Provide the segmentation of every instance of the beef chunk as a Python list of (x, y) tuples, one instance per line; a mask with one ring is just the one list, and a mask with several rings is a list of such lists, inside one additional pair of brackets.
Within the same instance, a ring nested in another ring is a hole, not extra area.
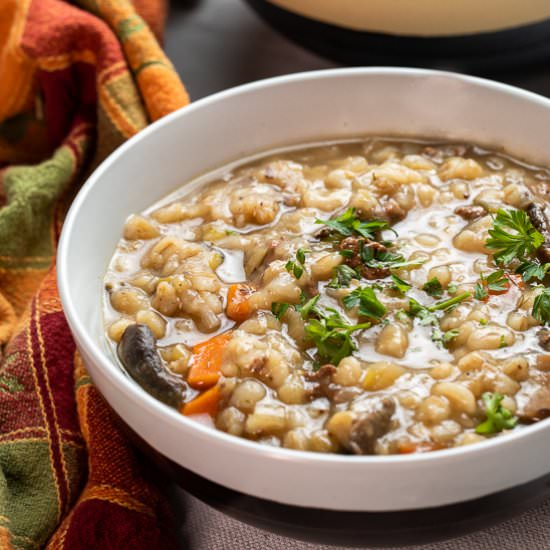
[(348, 250), (354, 254), (345, 258), (345, 263), (352, 268), (360, 267), (361, 275), (368, 280), (382, 279), (390, 275), (390, 268), (375, 268), (369, 267), (363, 264), (360, 255), (361, 247), (366, 248), (373, 248), (375, 251), (384, 252), (388, 249), (382, 244), (365, 238), (352, 236), (342, 240), (339, 246), (340, 250)]
[(355, 454), (373, 454), (375, 446), (377, 440), (388, 432), (391, 426), (391, 419), (395, 411), (395, 403), (391, 398), (387, 397), (374, 403), (372, 409), (362, 412), (353, 422), (350, 435), (349, 450)]

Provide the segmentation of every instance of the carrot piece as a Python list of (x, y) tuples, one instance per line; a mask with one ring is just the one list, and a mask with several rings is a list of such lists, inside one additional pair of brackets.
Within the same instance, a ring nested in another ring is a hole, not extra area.
[(192, 361), (187, 378), (187, 381), (190, 386), (197, 389), (205, 389), (215, 385), (220, 377), (220, 371), (223, 358), (223, 352), (226, 345), (231, 338), (231, 331), (216, 336), (193, 347), (193, 354)]
[(517, 274), (506, 274), (506, 276), (510, 282), (516, 286), (521, 290), (524, 290), (526, 287), (525, 283), (521, 275)]
[(507, 280), (508, 281), (504, 284), (505, 288), (501, 290), (494, 290), (488, 289), (488, 294), (491, 295), (501, 295), (507, 293), (510, 289), (510, 276), (506, 275), (505, 276)]
[(248, 285), (240, 283), (236, 284), (233, 284), (228, 288), (226, 313), (228, 317), (240, 323), (249, 318), (252, 312), (252, 309), (248, 300), (250, 296), (254, 291), (254, 289)]
[(402, 454), (423, 453), (441, 449), (444, 447), (439, 444), (430, 442), (417, 443), (410, 441), (399, 443), (398, 449), (398, 453)]
[(218, 410), (221, 394), (220, 390), (218, 386), (214, 386), (202, 393), (190, 402), (184, 404), (180, 410), (185, 415), (209, 414), (212, 417), (216, 415)]

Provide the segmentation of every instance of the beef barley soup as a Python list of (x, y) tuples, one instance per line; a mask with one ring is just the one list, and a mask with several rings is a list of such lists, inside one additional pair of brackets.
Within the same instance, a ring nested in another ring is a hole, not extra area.
[(148, 392), (187, 415), (234, 435), (269, 445), (309, 451), (360, 454), (388, 454), (422, 452), (475, 443), (540, 420), (550, 413), (550, 308), (550, 280), (550, 230), (545, 203), (550, 193), (550, 172), (475, 146), (376, 139), (321, 145), (281, 152), (228, 168), (206, 185), (187, 185), (166, 200), (128, 219), (105, 278), (105, 320), (108, 337), (126, 371)]

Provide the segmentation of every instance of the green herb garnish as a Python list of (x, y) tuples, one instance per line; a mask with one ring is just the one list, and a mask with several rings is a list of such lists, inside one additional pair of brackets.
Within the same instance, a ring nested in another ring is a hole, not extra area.
[(485, 300), (491, 292), (496, 293), (500, 293), (506, 291), (510, 285), (509, 280), (505, 275), (503, 269), (495, 271), (486, 277), (484, 277), (483, 273), (480, 273), (480, 280), (476, 285), (474, 295), (475, 298), (479, 300)]
[(372, 287), (365, 286), (367, 287), (360, 287), (354, 290), (343, 299), (344, 306), (348, 309), (359, 306), (358, 313), (362, 316), (377, 320), (381, 319), (386, 313), (386, 308), (378, 299)]
[(360, 276), (357, 271), (346, 265), (342, 264), (335, 267), (333, 271), (333, 277), (328, 286), (330, 288), (337, 288), (348, 287), (352, 279), (360, 279)]
[(392, 283), (390, 287), (393, 290), (397, 291), (402, 294), (405, 294), (411, 287), (411, 285), (396, 275), (395, 274), (391, 274)]
[(423, 285), (422, 290), (431, 296), (436, 298), (440, 298), (443, 294), (443, 288), (439, 280), (435, 277), (434, 277), (428, 281)]
[(309, 316), (313, 314), (313, 313), (320, 314), (316, 307), (318, 301), (320, 297), (319, 294), (309, 299), (302, 295), (302, 302), (300, 305), (296, 305), (295, 308), (301, 315), (302, 319), (306, 320)]
[(289, 259), (285, 265), (285, 268), (288, 272), (293, 274), (296, 279), (300, 279), (304, 271), (305, 257), (306, 254), (311, 252), (309, 249), (299, 248), (296, 253), (296, 261)]
[(278, 320), (280, 321), (290, 306), (291, 304), (284, 302), (273, 302), (271, 305), (271, 310)]
[(317, 348), (318, 358), (320, 362), (327, 362), (334, 365), (338, 365), (343, 358), (352, 354), (357, 348), (351, 336), (353, 332), (369, 328), (372, 325), (368, 322), (355, 325), (351, 325), (346, 322), (337, 311), (328, 308), (323, 312), (317, 311), (318, 318), (310, 319), (305, 326), (305, 332), (309, 340), (313, 342)]
[(441, 345), (445, 346), (457, 336), (459, 335), (459, 329), (452, 329), (448, 331), (444, 332), (437, 325), (432, 329), (432, 333), (431, 337), (434, 342)]
[(482, 399), (485, 405), (486, 411), (486, 420), (478, 425), (475, 430), (477, 434), (485, 435), (497, 433), (505, 429), (511, 429), (515, 427), (518, 421), (517, 417), (513, 416), (512, 412), (501, 405), (504, 396), (498, 393), (491, 393), (487, 392), (482, 395)]
[(523, 279), (526, 283), (533, 279), (543, 281), (546, 277), (550, 268), (550, 263), (541, 264), (536, 261), (532, 261), (526, 260), (517, 267), (515, 271), (516, 273), (521, 275)]
[(371, 268), (390, 269), (398, 269), (416, 267), (420, 267), (424, 262), (424, 260), (407, 260), (400, 254), (393, 253), (388, 251), (384, 251), (376, 250), (372, 247), (366, 246), (364, 242), (360, 242), (360, 256), (362, 263)]
[(436, 303), (428, 307), (421, 304), (416, 300), (412, 298), (409, 299), (409, 316), (413, 317), (418, 319), (420, 324), (426, 326), (432, 326), (432, 331), (431, 338), (436, 343), (444, 345), (458, 335), (452, 331), (442, 332), (439, 326), (438, 318), (435, 314), (436, 311), (445, 311), (450, 309), (471, 296), (470, 292), (465, 292), (453, 298)]
[(546, 288), (543, 288), (540, 294), (537, 295), (534, 301), (532, 311), (532, 316), (538, 321), (545, 325), (550, 323), (550, 287)]
[(324, 225), (332, 229), (332, 231), (345, 237), (356, 235), (363, 237), (370, 240), (374, 240), (377, 232), (391, 228), (387, 222), (383, 220), (361, 221), (357, 216), (355, 208), (349, 208), (344, 213), (337, 217), (329, 220), (323, 220), (317, 219), (315, 223)]
[(522, 260), (526, 257), (534, 253), (544, 242), (544, 238), (540, 232), (534, 227), (527, 214), (522, 210), (509, 210), (499, 209), (494, 220), (493, 226), (489, 231), (489, 237), (486, 242), (486, 247), (494, 252), (494, 258), (497, 263), (506, 265), (510, 264), (513, 260)]

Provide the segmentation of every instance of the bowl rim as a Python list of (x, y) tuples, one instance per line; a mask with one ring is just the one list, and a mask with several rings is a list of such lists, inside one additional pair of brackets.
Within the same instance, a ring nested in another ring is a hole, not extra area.
[(72, 229), (78, 221), (79, 211), (83, 208), (96, 183), (120, 158), (129, 153), (135, 144), (157, 132), (193, 111), (207, 108), (211, 104), (240, 94), (300, 81), (334, 79), (345, 77), (407, 76), (412, 77), (442, 77), (481, 87), (514, 96), (524, 101), (538, 104), (550, 110), (550, 99), (526, 90), (491, 80), (447, 71), (398, 67), (357, 67), (309, 71), (263, 79), (224, 90), (200, 99), (161, 118), (130, 138), (110, 154), (89, 176), (74, 199), (64, 221), (57, 253), (57, 282), (63, 310), (72, 333), (77, 343), (103, 372), (109, 381), (133, 401), (153, 415), (172, 425), (177, 425), (201, 438), (217, 440), (221, 444), (237, 446), (244, 453), (258, 458), (267, 457), (293, 462), (329, 464), (334, 466), (408, 464), (426, 464), (474, 453), (478, 454), (499, 447), (503, 450), (509, 443), (530, 437), (550, 427), (550, 418), (516, 431), (475, 444), (439, 450), (437, 452), (396, 455), (345, 455), (333, 453), (317, 453), (269, 446), (229, 434), (190, 419), (153, 397), (126, 375), (88, 331), (81, 320), (70, 293), (67, 273), (71, 262), (69, 253), (72, 237)]

